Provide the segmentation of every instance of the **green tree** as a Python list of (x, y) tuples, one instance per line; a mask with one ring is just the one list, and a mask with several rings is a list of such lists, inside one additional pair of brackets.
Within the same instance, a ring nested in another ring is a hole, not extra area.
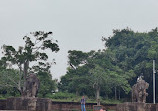
[[(147, 101), (151, 101), (152, 91), (152, 61), (153, 59), (158, 60), (158, 29), (156, 28), (148, 32), (135, 32), (128, 28), (120, 30), (113, 30), (113, 35), (107, 38), (102, 38), (103, 41), (105, 41), (105, 49), (101, 51), (102, 50), (86, 52), (78, 51), (69, 51), (69, 61), (68, 59), (69, 66), (66, 75), (61, 78), (60, 87), (63, 91), (73, 92), (79, 92), (80, 95), (84, 88), (85, 88), (92, 92), (94, 91), (93, 86), (92, 84), (87, 84), (88, 81), (88, 83), (92, 83), (94, 84), (97, 79), (101, 74), (103, 80), (105, 75), (105, 84), (103, 81), (103, 86), (100, 82), (100, 95), (103, 96), (105, 95), (108, 96), (117, 98), (117, 96), (127, 98), (129, 98), (131, 87), (135, 83), (138, 76), (143, 75), (145, 80), (150, 84), (149, 91), (148, 89), (149, 97), (148, 95), (149, 100)], [(85, 91), (87, 95), (90, 94), (86, 91)], [(158, 65), (157, 61), (156, 63), (156, 67)], [(87, 81), (82, 81), (85, 79)], [(155, 77), (158, 79), (158, 76)]]
[(120, 68), (124, 71), (124, 75), (125, 73), (129, 75), (130, 74), (126, 72), (132, 72), (131, 74), (134, 72), (136, 74), (135, 78), (132, 78), (130, 75), (131, 79), (130, 78), (129, 82), (131, 86), (136, 83), (136, 79), (138, 76), (143, 74), (144, 78), (150, 85), (148, 92), (149, 94), (148, 98), (149, 98), (149, 101), (153, 101), (150, 98), (152, 98), (152, 75), (152, 61), (154, 58), (157, 62), (158, 54), (157, 56), (158, 42), (158, 32), (157, 28), (154, 29), (148, 32), (142, 32), (144, 33), (139, 32), (135, 32), (128, 28), (126, 29), (118, 30), (114, 30), (113, 32), (113, 36), (109, 37), (108, 39), (104, 38), (102, 39), (105, 41), (105, 45), (108, 50), (111, 50), (112, 53), (114, 53), (115, 60), (114, 63)]
[(93, 88), (97, 89), (96, 90), (96, 95), (97, 105), (100, 105), (100, 94), (101, 86), (103, 86), (107, 81), (106, 82), (107, 76), (106, 78), (105, 70), (99, 66), (97, 65), (96, 64), (95, 68), (90, 70), (91, 75), (92, 74), (90, 79), (93, 85)]
[[(83, 93), (89, 96), (93, 96), (96, 95), (98, 101), (100, 94), (100, 92), (107, 92), (105, 93), (101, 93), (104, 94), (109, 95), (109, 91), (110, 93), (113, 89), (114, 88), (118, 87), (127, 94), (130, 90), (130, 86), (128, 82), (129, 78), (133, 77), (133, 75), (135, 75), (130, 72), (126, 72), (126, 74), (124, 74), (123, 70), (118, 67), (115, 63), (115, 54), (108, 50), (102, 50), (104, 51), (98, 50), (100, 51), (91, 51), (86, 53), (81, 51), (69, 51), (69, 59), (68, 63), (71, 64), (67, 71), (66, 75), (62, 76), (59, 85), (59, 90), (71, 92), (69, 93), (75, 93), (78, 95), (82, 95)], [(95, 93), (94, 91), (95, 88)]]
[(12, 69), (5, 69), (4, 67), (2, 68), (1, 66), (0, 71), (0, 95), (5, 98), (9, 96), (14, 96), (14, 97), (19, 95), (20, 94), (18, 90), (15, 88), (19, 85), (17, 83), (18, 79), (18, 75), (16, 74), (20, 73), (16, 70)]
[(89, 82), (89, 75), (90, 77), (89, 70), (89, 66), (85, 65), (88, 64), (87, 58), (89, 57), (89, 53), (87, 53), (80, 51), (73, 50), (68, 52), (69, 54), (68, 58), (69, 58), (68, 62), (69, 66), (67, 69), (67, 71), (66, 75), (62, 76), (61, 79), (61, 80), (58, 86), (60, 92), (61, 91), (66, 91), (72, 93), (76, 93), (76, 95), (82, 95), (84, 94), (93, 95), (92, 91), (88, 89), (92, 89), (94, 88), (90, 87)]
[[(18, 84), (16, 88), (20, 91), (21, 95), (22, 94), (25, 89), (25, 81), (27, 76), (30, 72), (34, 72), (35, 73), (39, 71), (49, 71), (50, 66), (51, 68), (51, 63), (48, 62), (48, 56), (46, 52), (47, 48), (51, 50), (51, 52), (55, 52), (59, 51), (59, 48), (56, 42), (58, 41), (53, 41), (53, 39), (49, 37), (52, 33), (53, 32), (48, 32), (39, 31), (31, 33), (30, 32), (30, 36), (26, 36), (22, 38), (25, 42), (24, 46), (19, 46), (19, 48), (17, 51), (13, 46), (3, 45), (3, 52), (4, 58), (3, 56), (1, 60), (6, 61), (7, 64), (12, 65), (16, 65), (19, 69), (18, 80), (17, 84)], [(33, 63), (37, 65), (33, 65), (30, 63)]]
[(41, 97), (46, 97), (46, 95), (51, 95), (51, 94), (56, 92), (57, 86), (56, 88), (57, 84), (57, 80), (52, 80), (52, 75), (50, 73), (46, 72), (40, 72), (42, 71), (38, 72), (38, 74), (37, 75), (40, 81), (40, 87), (38, 92), (38, 96)]

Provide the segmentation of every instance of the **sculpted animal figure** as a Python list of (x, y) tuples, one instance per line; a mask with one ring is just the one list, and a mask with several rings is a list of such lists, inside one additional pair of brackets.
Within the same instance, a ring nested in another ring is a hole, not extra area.
[(140, 77), (137, 79), (137, 83), (133, 85), (132, 90), (132, 102), (137, 102), (141, 103), (139, 102), (145, 103), (146, 102), (146, 98), (148, 95), (148, 93), (146, 91), (147, 88), (148, 90), (149, 84), (142, 79), (142, 77)]
[(39, 88), (40, 82), (36, 75), (34, 74), (30, 74), (26, 79), (25, 87), (26, 89), (25, 88), (23, 96), (26, 97), (36, 97), (37, 93)]

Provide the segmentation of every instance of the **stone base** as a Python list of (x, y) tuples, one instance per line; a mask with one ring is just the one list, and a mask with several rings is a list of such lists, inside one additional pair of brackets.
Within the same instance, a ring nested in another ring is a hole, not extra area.
[(30, 98), (25, 98), (19, 97), (21, 98), (8, 98), (6, 102), (6, 110), (22, 110), (37, 111), (49, 111), (51, 110), (51, 106), (52, 102), (50, 99), (39, 98), (35, 98), (29, 97)]
[(127, 103), (119, 104), (116, 106), (116, 111), (158, 111), (158, 104), (147, 103), (143, 103), (131, 102), (125, 102)]

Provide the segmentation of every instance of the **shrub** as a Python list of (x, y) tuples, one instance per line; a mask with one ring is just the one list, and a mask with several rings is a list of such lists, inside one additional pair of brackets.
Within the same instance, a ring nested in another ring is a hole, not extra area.
[(54, 94), (50, 94), (46, 95), (47, 98), (56, 99), (71, 99), (76, 97), (76, 95), (71, 93), (63, 92), (58, 92)]

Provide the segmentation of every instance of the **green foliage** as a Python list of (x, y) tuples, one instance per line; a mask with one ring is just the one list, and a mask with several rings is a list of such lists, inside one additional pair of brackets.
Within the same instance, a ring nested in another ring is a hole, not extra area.
[[(3, 56), (2, 60), (10, 61), (12, 66), (13, 64), (17, 65), (19, 67), (23, 67), (20, 65), (24, 64), (24, 65), (24, 71), (25, 67), (27, 68), (26, 70), (28, 70), (29, 67), (31, 71), (39, 71), (39, 69), (41, 70), (48, 71), (49, 67), (50, 69), (50, 64), (47, 62), (48, 56), (45, 51), (47, 50), (45, 49), (51, 49), (52, 52), (56, 52), (59, 51), (59, 48), (56, 42), (49, 38), (51, 33), (53, 32), (47, 32), (37, 31), (39, 32), (35, 32), (31, 33), (30, 37), (28, 36), (23, 37), (23, 39), (25, 42), (24, 46), (19, 46), (19, 49), (17, 50), (12, 46), (3, 45), (3, 50), (4, 58)], [(29, 65), (30, 62), (36, 62), (39, 64), (37, 65), (36, 65), (31, 68)], [(28, 65), (29, 66), (25, 66), (27, 63)]]
[[(113, 98), (117, 96), (125, 98), (129, 98), (131, 87), (135, 83), (138, 76), (143, 75), (145, 80), (150, 84), (149, 91), (148, 89), (149, 97), (148, 95), (149, 100), (147, 101), (151, 101), (152, 95), (152, 59), (158, 61), (158, 27), (148, 32), (140, 33), (142, 32), (135, 32), (128, 28), (120, 30), (113, 30), (113, 36), (106, 38), (101, 38), (105, 43), (106, 49), (102, 50), (86, 52), (79, 51), (73, 50), (68, 51), (68, 62), (69, 66), (67, 69), (66, 75), (62, 76), (60, 81), (58, 85), (59, 92), (66, 92), (76, 94), (77, 96), (86, 95), (89, 97), (93, 97), (96, 96), (96, 88), (100, 89), (100, 96), (105, 98)], [(21, 46), (17, 51), (13, 46), (9, 46), (3, 45), (3, 51), (4, 57), (1, 58), (0, 63), (0, 68), (6, 70), (1, 70), (0, 75), (2, 79), (1, 83), (7, 82), (15, 86), (19, 86), (19, 82), (15, 82), (17, 79), (21, 84), (23, 83), (22, 78), (25, 78), (25, 74), (31, 71), (40, 72), (47, 72), (47, 74), (43, 73), (39, 73), (38, 75), (41, 80), (41, 88), (39, 96), (44, 97), (49, 96), (53, 98), (52, 92), (55, 92), (55, 87), (56, 81), (52, 81), (49, 73), (50, 63), (47, 62), (49, 56), (44, 52), (46, 48), (47, 49), (51, 49), (52, 52), (57, 52), (59, 49), (58, 45), (54, 42), (47, 38), (52, 32), (45, 33), (40, 31), (38, 32), (31, 33), (35, 39), (31, 39), (31, 37), (24, 37), (25, 42), (25, 46)], [(19, 68), (18, 75), (14, 72), (15, 70), (8, 73), (6, 68), (9, 64), (13, 65), (17, 65)], [(32, 62), (36, 62), (39, 64), (32, 67), (31, 68), (29, 64)], [(63, 95), (59, 93), (58, 95), (64, 98), (72, 98), (64, 94)], [(9, 75), (10, 78), (13, 78), (13, 81), (5, 77)], [(156, 75), (156, 79), (158, 79), (158, 75)], [(156, 62), (156, 67), (158, 64), (158, 62)], [(156, 87), (158, 84), (156, 82)]]
[[(59, 51), (59, 47), (56, 40), (55, 42), (50, 36), (53, 33), (51, 32), (35, 31), (37, 32), (30, 33), (30, 35), (28, 36), (24, 36), (23, 39), (25, 42), (26, 43), (22, 46), (21, 47), (20, 45), (18, 49), (16, 49), (12, 46), (8, 45), (4, 45), (2, 46), (3, 52), (2, 52), (4, 56), (1, 58), (0, 63), (3, 67), (17, 66), (19, 70), (18, 71), (16, 74), (17, 75), (15, 80), (14, 79), (14, 75), (9, 73), (10, 75), (9, 77), (11, 82), (14, 83), (14, 87), (15, 87), (20, 91), (21, 95), (25, 89), (24, 82), (25, 84), (26, 78), (32, 72), (37, 74), (37, 73), (41, 71), (44, 72), (50, 72), (49, 68), (50, 69), (52, 62), (48, 62), (48, 56), (46, 52), (51, 50), (51, 52), (57, 52)], [(8, 75), (6, 74), (2, 74), (6, 76)], [(4, 80), (3, 82), (4, 84), (6, 80)], [(46, 93), (48, 90), (48, 89), (46, 89)], [(45, 94), (42, 93), (44, 97)], [(6, 82), (10, 84), (12, 83)], [(51, 85), (54, 83), (50, 83)], [(51, 90), (53, 89), (51, 88), (49, 89)], [(15, 82), (16, 79), (17, 82)], [(50, 81), (49, 79), (48, 81)], [(14, 80), (11, 80), (12, 79)]]
[(40, 87), (38, 93), (38, 97), (46, 97), (46, 95), (54, 93), (56, 91), (57, 81), (56, 80), (52, 80), (52, 75), (50, 73), (44, 72), (39, 72), (37, 75), (40, 81)]
[[(109, 95), (115, 87), (119, 87), (127, 94), (128, 94), (131, 88), (130, 87), (130, 83), (129, 85), (128, 80), (132, 78), (135, 75), (133, 71), (129, 70), (129, 71), (125, 73), (120, 67), (115, 64), (115, 54), (111, 53), (112, 52), (108, 50), (104, 51), (100, 51), (100, 50), (97, 52), (93, 51), (86, 53), (84, 53), (80, 51), (68, 51), (71, 52), (69, 56), (70, 57), (69, 60), (70, 67), (69, 67), (66, 75), (62, 77), (58, 87), (59, 89), (59, 91), (67, 91), (72, 93), (76, 93), (78, 95), (85, 95), (85, 94), (91, 97), (95, 96), (98, 89), (99, 93), (101, 90), (101, 96), (102, 94), (107, 95)], [(78, 61), (77, 63), (73, 61)]]
[(18, 75), (18, 71), (13, 69), (10, 69), (0, 68), (0, 94), (1, 98), (6, 98), (11, 96), (16, 97), (20, 95), (20, 93), (17, 88), (18, 84), (17, 80), (18, 82), (18, 78), (19, 80), (17, 73)]
[(16, 87), (18, 85), (17, 80), (19, 79), (17, 74), (18, 72), (18, 71), (11, 69), (2, 69), (1, 67), (0, 74), (0, 86), (1, 88), (6, 87), (11, 88), (12, 87)]
[[(114, 63), (123, 70), (125, 75), (128, 75), (128, 80), (131, 86), (135, 83), (136, 78), (131, 78), (134, 77), (138, 77), (139, 75), (143, 75), (145, 80), (149, 83), (151, 87), (149, 87), (149, 98), (151, 98), (152, 94), (151, 90), (152, 86), (152, 61), (154, 58), (157, 62), (158, 58), (158, 32), (157, 28), (156, 28), (149, 32), (143, 33), (136, 32), (136, 33), (130, 29), (126, 28), (128, 29), (118, 30), (114, 30), (113, 35), (114, 36), (107, 38), (109, 39), (102, 39), (105, 40), (105, 45), (107, 48), (107, 49), (112, 51), (111, 53), (113, 52), (115, 56), (115, 60)], [(132, 74), (134, 76), (129, 76)], [(151, 99), (148, 100), (151, 101)]]
[[(68, 59), (69, 66), (67, 72), (65, 76), (61, 77), (61, 81), (59, 84), (59, 90), (74, 93), (81, 95), (86, 94), (84, 95), (93, 96), (95, 95), (95, 90), (93, 89), (93, 85), (100, 87), (100, 93), (102, 97), (108, 97), (113, 98), (115, 94), (115, 96), (119, 96), (129, 98), (131, 87), (135, 83), (138, 76), (143, 75), (145, 80), (150, 84), (149, 91), (148, 91), (150, 99), (152, 95), (151, 89), (152, 87), (152, 59), (158, 60), (158, 28), (153, 29), (149, 32), (139, 33), (141, 32), (135, 32), (128, 28), (120, 30), (113, 30), (113, 36), (106, 38), (102, 38), (103, 42), (104, 40), (106, 49), (101, 51), (102, 50), (95, 51), (85, 52), (73, 50), (74, 51), (69, 51), (69, 61)], [(155, 64), (158, 65), (158, 63)]]
[(68, 69), (68, 73), (67, 71), (68, 74), (62, 77), (61, 76), (61, 80), (59, 84), (58, 85), (59, 91), (66, 91), (72, 93), (76, 93), (77, 97), (79, 95), (84, 95), (85, 93), (90, 95), (90, 96), (94, 95), (92, 91), (93, 89), (91, 85), (89, 84), (90, 82), (89, 77), (88, 70), (86, 66), (82, 66), (80, 67), (76, 70), (77, 69)]
[(65, 99), (72, 99), (76, 97), (76, 95), (72, 93), (62, 92), (58, 92), (54, 94), (47, 94), (46, 97), (53, 99), (62, 99), (60, 100)]

